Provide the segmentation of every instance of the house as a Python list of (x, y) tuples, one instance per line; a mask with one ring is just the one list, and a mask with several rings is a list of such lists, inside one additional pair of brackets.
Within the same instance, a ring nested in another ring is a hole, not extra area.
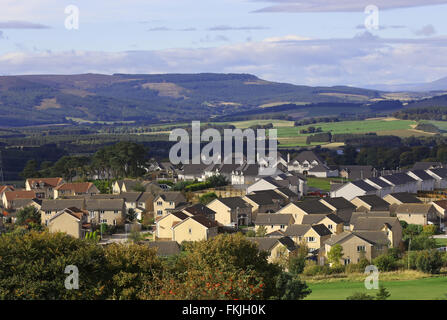
[(55, 188), (66, 182), (62, 178), (59, 177), (55, 178), (32, 178), (26, 179), (25, 186), (26, 191), (35, 191), (37, 199), (49, 198), (53, 198), (54, 194), (54, 188)]
[[(296, 202), (301, 198), (300, 195), (294, 192), (288, 188), (287, 188), (284, 187), (272, 190), (281, 196), (285, 199), (285, 203), (282, 205), (284, 205), (291, 202)], [(307, 192), (307, 185), (306, 187), (306, 194)]]
[(212, 221), (216, 220), (215, 219), (216, 212), (212, 210), (206, 206), (200, 203), (187, 207), (180, 211), (189, 216), (201, 215)]
[(443, 166), (444, 165), (440, 162), (416, 162), (413, 167), (412, 170), (425, 170), (437, 168), (442, 168)]
[(345, 225), (349, 225), (349, 222), (351, 218), (352, 213), (356, 210), (356, 206), (349, 201), (342, 197), (330, 198), (326, 197), (319, 200), (321, 203), (325, 205), (331, 210), (342, 220)]
[(3, 198), (3, 194), (7, 191), (14, 191), (14, 187), (12, 186), (0, 186), (0, 197)]
[(324, 244), (328, 240), (332, 234), (330, 230), (323, 224), (313, 225), (296, 224), (294, 225), (290, 225), (285, 232), (285, 235), (291, 238), (295, 243), (297, 245), (305, 244), (308, 248), (310, 252), (314, 252), (320, 249)]
[(81, 195), (95, 195), (101, 193), (98, 189), (93, 183), (89, 182), (82, 182), (78, 183), (64, 183), (54, 188), (54, 199), (63, 198), (63, 197)]
[(144, 188), (146, 192), (155, 192), (157, 193), (162, 191), (161, 187), (156, 183), (154, 182), (148, 181), (144, 181), (133, 179), (126, 179), (122, 180), (119, 180), (114, 183), (112, 187), (113, 193), (114, 194), (118, 194), (130, 192), (142, 192), (142, 190), (134, 190), (139, 187), (143, 187)]
[(63, 232), (75, 238), (80, 239), (85, 238), (85, 234), (91, 231), (91, 226), (87, 222), (87, 217), (88, 215), (86, 211), (73, 207), (63, 209), (63, 210), (59, 212), (49, 220), (48, 226), (50, 233)]
[(157, 217), (163, 216), (169, 213), (170, 210), (173, 210), (186, 203), (186, 199), (184, 195), (180, 192), (164, 192), (155, 197), (153, 204), (154, 208), (154, 212)]
[(363, 180), (357, 180), (343, 184), (339, 186), (335, 189), (330, 191), (330, 197), (333, 198), (338, 197), (342, 197), (350, 201), (355, 198), (359, 196), (368, 195), (375, 195), (378, 193), (379, 189), (369, 184)]
[(248, 225), (252, 223), (252, 206), (247, 202), (240, 197), (230, 197), (228, 198), (219, 198), (212, 201), (207, 205), (208, 208), (216, 212), (215, 216), (215, 220), (224, 226), (231, 226)]
[(425, 171), (434, 178), (435, 178), (435, 189), (443, 189), (447, 188), (447, 168), (437, 168), (433, 169), (429, 169)]
[(291, 214), (279, 214), (259, 213), (256, 218), (255, 223), (255, 230), (258, 231), (261, 227), (265, 228), (266, 234), (269, 234), (276, 231), (285, 231), (289, 225), (296, 223)]
[(41, 216), (41, 223), (44, 225), (48, 225), (48, 221), (53, 217), (59, 212), (67, 208), (73, 207), (81, 210), (85, 210), (85, 199), (43, 199), (40, 210)]
[(37, 198), (36, 193), (33, 191), (4, 191), (3, 194), (2, 201), (4, 209), (8, 209), (12, 208), (13, 203), (15, 200), (22, 199), (27, 199), (31, 200)]
[(292, 200), (289, 200), (289, 195), (293, 195), (298, 196), (291, 191), (289, 189), (285, 188), (286, 189), (285, 193), (281, 192), (281, 189), (256, 191), (252, 193), (252, 194), (261, 196), (269, 198), (272, 202), (277, 203), (281, 207), (289, 203)]
[(392, 185), (392, 192), (395, 193), (404, 192), (413, 193), (417, 193), (418, 189), (418, 180), (412, 177), (405, 173), (401, 172), (402, 173), (395, 173), (391, 175), (381, 176), (380, 179), (381, 179), (388, 183)]
[(166, 257), (176, 255), (180, 253), (181, 251), (180, 245), (175, 241), (151, 241), (147, 243), (149, 247), (154, 249), (157, 251), (157, 255), (162, 257)]
[[(273, 190), (280, 189), (288, 188), (299, 196), (297, 197), (300, 198), (307, 193), (307, 181), (300, 177), (297, 177), (296, 185), (292, 185), (292, 184), (289, 178), (284, 179), (280, 176), (275, 177), (277, 178), (271, 177), (265, 177), (258, 180), (251, 185), (247, 187), (247, 195), (257, 191)], [(293, 191), (294, 188), (297, 191)]]
[(254, 193), (254, 194), (244, 196), (243, 199), (245, 201), (252, 205), (252, 212), (253, 216), (258, 213), (272, 213), (277, 211), (281, 208), (278, 201), (274, 201), (273, 198), (265, 194), (258, 194)]
[(390, 247), (399, 247), (402, 240), (402, 227), (398, 218), (396, 217), (388, 217), (366, 216), (367, 215), (358, 217), (352, 225), (351, 228), (352, 231), (380, 231), (384, 232), (387, 236), (390, 242)]
[(258, 164), (245, 164), (232, 171), (231, 176), (231, 180), (230, 180), (232, 185), (250, 185), (254, 183), (257, 179), (260, 173), (259, 166)]
[(10, 204), (10, 208), (8, 209), (11, 209), (15, 211), (18, 211), (26, 207), (32, 206), (33, 207), (40, 211), (41, 207), (41, 204), (39, 200), (35, 199), (15, 199), (17, 200), (12, 200)]
[(391, 215), (389, 211), (373, 211), (369, 212), (354, 212), (351, 217), (351, 219), (349, 223), (349, 228), (345, 228), (345, 230), (352, 230), (353, 226), (356, 222), (357, 219), (361, 217), (391, 217)]
[(274, 263), (279, 261), (283, 259), (288, 261), (289, 256), (295, 252), (298, 249), (291, 238), (282, 236), (284, 237), (273, 238), (275, 237), (266, 237), (246, 238), (256, 244), (257, 244), (259, 250), (264, 251), (269, 253), (268, 260), (269, 263)]
[(423, 226), (429, 224), (434, 224), (439, 223), (439, 219), (436, 208), (432, 204), (416, 203), (412, 203), (410, 204), (403, 204), (398, 206), (395, 211), (397, 217), (400, 221), (404, 221), (410, 224), (421, 225)]
[(392, 184), (385, 181), (379, 177), (372, 177), (370, 178), (364, 180), (364, 181), (377, 189), (378, 189), (377, 195), (382, 198), (388, 194), (393, 192), (393, 186)]
[(281, 185), (280, 186), (279, 189), (287, 188), (291, 190), (293, 193), (297, 194), (301, 197), (307, 194), (307, 179), (304, 175), (297, 173), (292, 173), (289, 172), (280, 174), (271, 177), (276, 180), (277, 184)]
[(356, 211), (364, 212), (375, 211), (389, 211), (390, 207), (390, 204), (386, 201), (379, 197), (375, 195), (367, 195), (363, 196), (359, 196), (351, 200), (351, 203), (357, 207)]
[(205, 177), (204, 176), (204, 170), (211, 165), (209, 165), (201, 163), (199, 164), (184, 164), (182, 168), (178, 173), (178, 179), (182, 180), (193, 181), (195, 180), (200, 181), (204, 181)]
[[(312, 175), (320, 177), (325, 177), (338, 176), (338, 170), (333, 171), (328, 168), (321, 158), (311, 151), (302, 151), (294, 158), (288, 163), (288, 171), (294, 171), (306, 175)], [(309, 172), (313, 169), (313, 172)]]
[(426, 171), (422, 170), (411, 170), (413, 171), (408, 171), (407, 174), (418, 181), (417, 183), (418, 187), (417, 190), (420, 191), (433, 191), (435, 187), (435, 178), (427, 173)]
[(173, 239), (173, 231), (172, 227), (189, 217), (190, 216), (182, 212), (172, 212), (164, 216), (159, 217), (155, 220), (156, 230), (155, 235), (156, 239), (171, 240)]
[(281, 209), (276, 213), (281, 214), (292, 214), (296, 224), (301, 224), (304, 216), (311, 214), (325, 214), (327, 215), (334, 212), (332, 210), (323, 204), (318, 200), (308, 200), (301, 202), (291, 203)]
[(332, 232), (330, 233), (339, 233), (343, 232), (344, 228), (344, 222), (340, 217), (333, 213), (328, 215), (320, 214), (316, 214), (306, 215), (303, 217), (302, 224), (307, 225), (313, 225), (322, 224), (326, 226), (326, 228)]
[(362, 257), (371, 261), (378, 256), (387, 252), (389, 240), (385, 232), (379, 231), (345, 231), (340, 234), (334, 234), (326, 241), (324, 250), (326, 257), (333, 247), (338, 244), (343, 248), (343, 256), (340, 262), (345, 265), (352, 263), (358, 263)]
[(218, 223), (210, 220), (205, 217), (200, 215), (191, 216), (172, 226), (173, 236), (173, 240), (180, 244), (185, 241), (198, 241), (211, 239), (213, 237), (217, 236), (218, 232)]
[(123, 225), (125, 222), (126, 211), (125, 210), (125, 204), (123, 199), (89, 199), (87, 198), (85, 202), (85, 210), (88, 211), (88, 222), (94, 224), (100, 224), (98, 223), (106, 224), (110, 226)]
[(360, 180), (367, 179), (372, 177), (373, 167), (369, 165), (364, 166), (358, 165), (346, 165), (344, 166), (339, 166), (339, 170), (340, 176), (341, 177), (351, 180)]
[(433, 207), (436, 209), (437, 213), (437, 214), (441, 219), (441, 229), (442, 231), (445, 227), (446, 216), (447, 210), (447, 200), (440, 200), (432, 202)]
[(389, 194), (382, 199), (384, 200), (390, 204), (390, 212), (394, 213), (397, 206), (407, 203), (422, 203), (422, 201), (417, 198), (416, 195), (415, 195), (403, 192), (405, 193), (393, 193)]

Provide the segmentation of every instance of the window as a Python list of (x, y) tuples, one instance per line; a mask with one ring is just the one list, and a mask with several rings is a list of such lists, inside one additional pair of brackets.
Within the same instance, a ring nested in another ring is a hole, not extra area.
[(47, 215), (51, 215), (52, 212), (50, 211), (45, 211), (46, 216)]
[(193, 229), (189, 228), (189, 234), (192, 234), (192, 230)]
[(115, 218), (113, 221), (113, 225), (116, 226), (116, 223), (117, 225)]
[(157, 204), (158, 206), (162, 206), (163, 202), (162, 204), (162, 201), (158, 201)]
[(280, 228), (283, 229), (285, 228), (285, 225), (281, 225)]
[(357, 246), (357, 252), (366, 252), (365, 246)]
[(99, 214), (104, 214), (106, 212), (103, 210), (98, 211), (101, 213)]
[(107, 223), (107, 219), (101, 219), (101, 223)]
[(328, 224), (328, 229), (331, 230), (333, 229), (333, 225), (331, 223), (329, 226)]
[(348, 257), (347, 259), (344, 259), (344, 264), (347, 265), (351, 263), (351, 261)]
[(307, 242), (315, 242), (315, 240), (316, 242), (315, 237), (307, 237), (306, 240), (307, 238)]
[(157, 210), (157, 215), (162, 215), (163, 213), (163, 211), (161, 210)]
[(174, 202), (170, 201), (169, 204), (171, 206), (175, 205), (174, 204)]
[(90, 218), (94, 218), (95, 216), (95, 212), (94, 211), (90, 211)]

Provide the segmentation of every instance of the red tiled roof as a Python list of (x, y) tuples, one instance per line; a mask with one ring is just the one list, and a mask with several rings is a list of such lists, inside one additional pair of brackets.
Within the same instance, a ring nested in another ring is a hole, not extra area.
[(83, 183), (65, 183), (55, 188), (57, 190), (72, 190), (77, 193), (83, 193), (88, 192), (88, 191), (93, 185), (93, 183), (87, 182)]
[(0, 193), (2, 193), (8, 190), (9, 189), (13, 191), (14, 191), (14, 187), (10, 186), (0, 186)]
[(55, 187), (59, 185), (63, 180), (63, 179), (59, 177), (57, 178), (31, 178), (27, 179), (27, 181), (30, 185), (32, 188), (32, 184), (37, 183), (41, 184), (42, 183), (43, 183), (48, 186), (53, 187)]
[(36, 193), (33, 191), (6, 191), (5, 194), (7, 201), (11, 201), (17, 199), (32, 199), (36, 198)]

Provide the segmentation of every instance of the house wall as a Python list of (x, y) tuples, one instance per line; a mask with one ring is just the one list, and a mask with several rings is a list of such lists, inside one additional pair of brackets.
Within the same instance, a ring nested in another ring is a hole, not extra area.
[(402, 213), (397, 213), (396, 215), (399, 220), (407, 222), (408, 224), (425, 225), (427, 224), (427, 215), (425, 214), (420, 214)]
[(208, 208), (216, 212), (215, 217), (215, 221), (225, 226), (230, 226), (232, 221), (231, 216), (231, 210), (221, 202), (217, 199), (207, 205)]
[[(357, 246), (365, 246), (365, 252), (364, 257), (370, 261), (375, 258), (379, 255), (386, 252), (386, 247), (383, 247), (382, 250), (378, 250), (378, 248), (374, 248), (371, 244), (355, 236), (351, 236), (350, 238), (346, 240), (339, 243), (343, 248), (343, 257), (340, 263), (344, 264), (344, 259), (350, 258), (351, 263), (358, 263), (363, 254), (357, 250)], [(332, 247), (326, 244), (325, 247), (326, 257), (331, 248)]]
[(277, 214), (292, 214), (293, 217), (295, 221), (295, 224), (301, 224), (303, 219), (304, 215), (308, 214), (302, 210), (292, 203), (291, 203), (289, 204), (277, 212)]
[(209, 229), (192, 219), (188, 218), (183, 222), (177, 225), (173, 229), (173, 240), (180, 244), (184, 241), (195, 241), (206, 240), (216, 236), (218, 231), (217, 227)]
[(53, 233), (59, 232), (63, 232), (78, 239), (83, 237), (82, 236), (81, 222), (77, 219), (69, 214), (64, 213), (50, 222), (48, 227), (50, 232)]
[(160, 239), (172, 240), (173, 236), (173, 233), (172, 226), (174, 222), (179, 222), (183, 221), (174, 215), (170, 214), (159, 220), (156, 223), (156, 236), (159, 240)]
[(174, 202), (165, 201), (160, 197), (159, 197), (155, 199), (153, 203), (154, 209), (154, 213), (155, 217), (161, 217), (166, 216), (169, 212), (166, 210), (171, 209), (175, 209), (176, 205), (176, 203)]

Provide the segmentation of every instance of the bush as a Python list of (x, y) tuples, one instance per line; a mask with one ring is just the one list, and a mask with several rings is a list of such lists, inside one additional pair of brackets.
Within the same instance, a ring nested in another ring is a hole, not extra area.
[(373, 264), (376, 265), (380, 272), (381, 271), (385, 272), (388, 271), (392, 271), (396, 269), (396, 261), (392, 256), (385, 254), (379, 256), (373, 260)]
[(442, 266), (443, 265), (442, 256), (440, 252), (436, 250), (424, 250), (426, 251), (419, 252), (417, 257), (416, 260), (416, 266), (418, 270), (427, 273), (433, 274), (437, 274), (439, 273)]
[(305, 259), (304, 257), (296, 256), (292, 256), (289, 261), (289, 272), (296, 275), (299, 274), (303, 273), (305, 266)]

